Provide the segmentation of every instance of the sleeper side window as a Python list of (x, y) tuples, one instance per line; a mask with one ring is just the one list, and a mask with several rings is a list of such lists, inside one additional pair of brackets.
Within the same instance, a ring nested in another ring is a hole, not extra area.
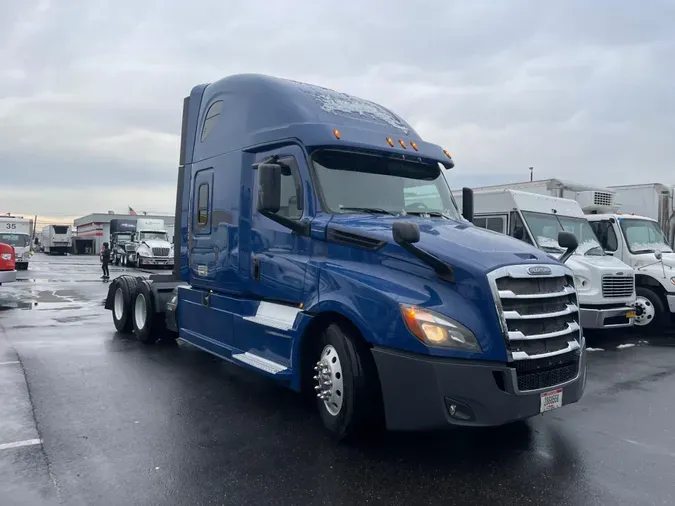
[(201, 183), (198, 189), (197, 210), (197, 227), (200, 228), (207, 226), (209, 221), (209, 183)]
[(200, 142), (204, 142), (209, 135), (220, 116), (222, 110), (223, 102), (222, 100), (213, 103), (207, 111), (202, 128), (202, 134), (201, 132)]

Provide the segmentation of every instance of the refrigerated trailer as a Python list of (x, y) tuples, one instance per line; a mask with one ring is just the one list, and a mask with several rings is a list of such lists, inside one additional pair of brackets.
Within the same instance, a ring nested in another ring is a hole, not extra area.
[(48, 225), (43, 228), (41, 235), (41, 249), (47, 254), (58, 254), (65, 255), (70, 251), (71, 245), (71, 227), (66, 225)]

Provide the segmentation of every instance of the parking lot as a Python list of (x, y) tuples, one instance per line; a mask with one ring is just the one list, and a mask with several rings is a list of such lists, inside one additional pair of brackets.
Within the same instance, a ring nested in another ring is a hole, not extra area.
[[(0, 288), (0, 504), (132, 505), (329, 504), (610, 504), (614, 505), (675, 504), (675, 437), (675, 337), (595, 336), (589, 344), (589, 378), (585, 395), (580, 402), (529, 421), (502, 428), (418, 434), (384, 434), (354, 445), (337, 444), (325, 435), (319, 419), (298, 395), (184, 344), (147, 346), (115, 334), (110, 315), (101, 305), (109, 287), (100, 280), (98, 257), (49, 257), (37, 254), (20, 281)], [(111, 278), (125, 271), (112, 267)]]

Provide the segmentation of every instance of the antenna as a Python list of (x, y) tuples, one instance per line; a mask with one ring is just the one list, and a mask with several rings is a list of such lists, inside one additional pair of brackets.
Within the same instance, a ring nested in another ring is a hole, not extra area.
[(530, 174), (530, 182), (534, 181), (533, 180), (533, 173), (534, 167), (530, 166), (529, 168)]

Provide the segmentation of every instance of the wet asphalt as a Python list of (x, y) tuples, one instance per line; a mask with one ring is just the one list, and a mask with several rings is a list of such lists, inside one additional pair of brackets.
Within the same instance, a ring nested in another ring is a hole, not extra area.
[[(357, 444), (337, 444), (325, 435), (316, 413), (297, 395), (185, 344), (148, 347), (115, 333), (110, 314), (101, 307), (108, 286), (101, 282), (97, 257), (36, 257), (17, 283), (0, 286), (0, 505), (83, 505), (406, 504), (675, 505), (675, 337), (644, 338), (615, 335), (592, 337), (587, 391), (580, 402), (529, 421), (501, 428), (416, 434), (383, 434)], [(113, 267), (112, 277), (123, 271)]]

